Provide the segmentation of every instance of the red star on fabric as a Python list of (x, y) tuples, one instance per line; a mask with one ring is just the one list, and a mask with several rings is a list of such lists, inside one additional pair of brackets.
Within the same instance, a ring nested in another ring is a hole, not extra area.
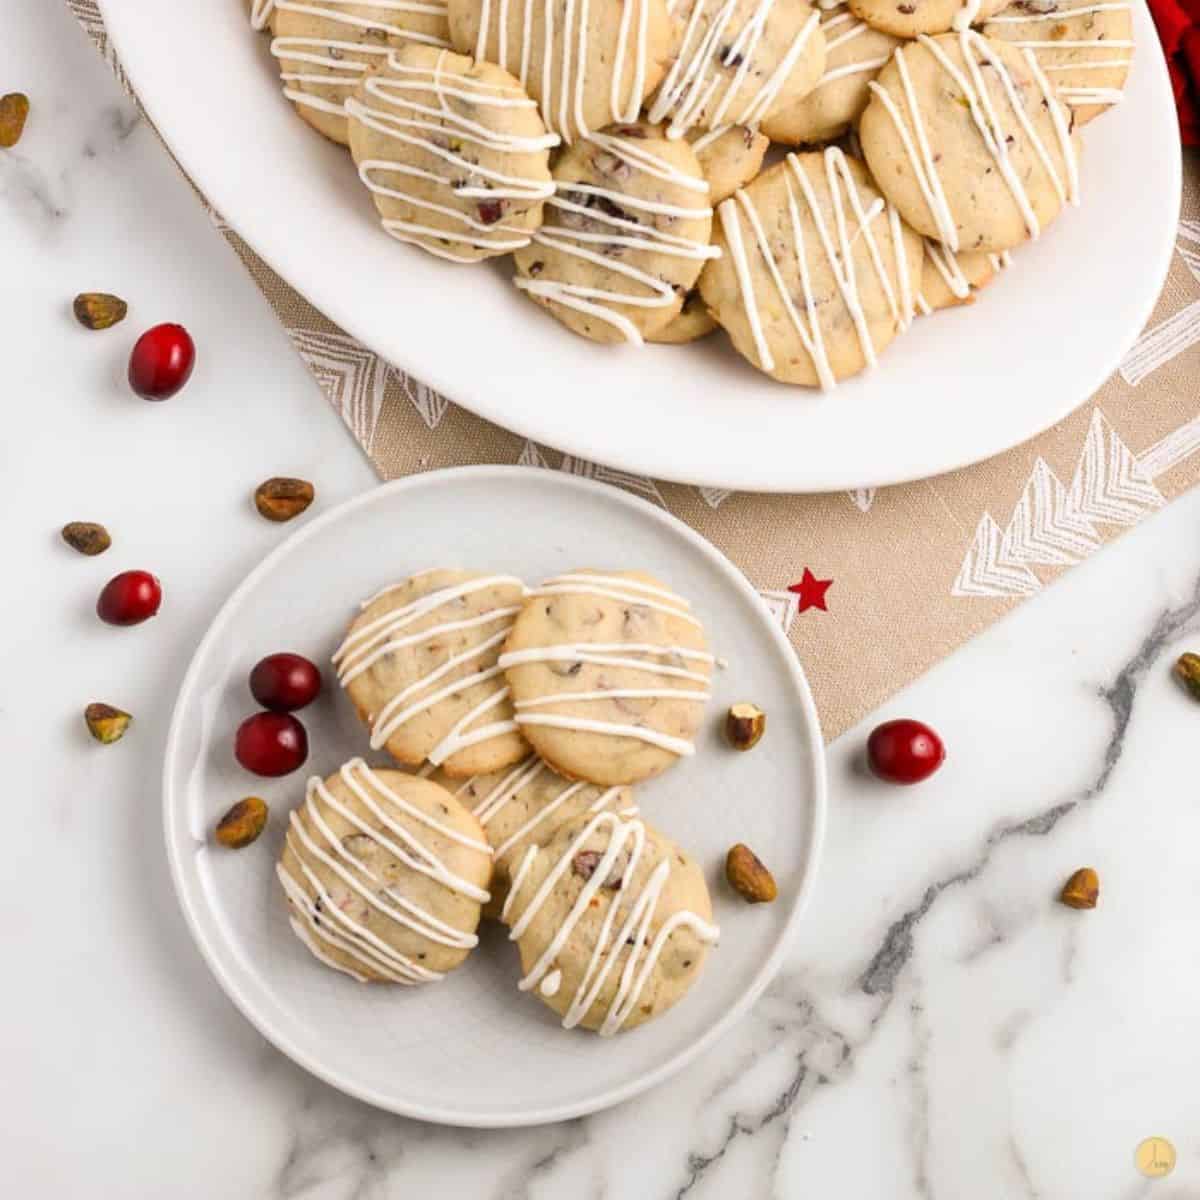
[(800, 582), (789, 586), (787, 590), (799, 597), (798, 613), (803, 613), (812, 607), (827, 612), (826, 593), (833, 583), (833, 579), (823, 580), (817, 579), (806, 566)]

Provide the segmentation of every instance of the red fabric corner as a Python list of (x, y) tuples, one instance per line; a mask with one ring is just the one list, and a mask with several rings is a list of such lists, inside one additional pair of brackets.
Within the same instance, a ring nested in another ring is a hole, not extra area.
[(1178, 113), (1183, 143), (1189, 146), (1200, 145), (1200, 0), (1149, 0), (1149, 5), (1167, 61)]

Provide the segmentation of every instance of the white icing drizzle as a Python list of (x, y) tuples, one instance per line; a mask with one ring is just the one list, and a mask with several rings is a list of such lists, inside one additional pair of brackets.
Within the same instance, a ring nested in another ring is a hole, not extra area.
[[(736, 116), (729, 112), (733, 99), (750, 76), (751, 63), (777, 0), (758, 0), (756, 8), (739, 30), (733, 22), (741, 0), (712, 0), (717, 6), (706, 33), (701, 31), (701, 19), (710, 0), (693, 0), (679, 53), (658, 90), (647, 117), (656, 124), (671, 116), (668, 137), (680, 138), (696, 123), (707, 106), (714, 101), (723, 77), (726, 81), (724, 91), (705, 121), (712, 128), (738, 123), (755, 129), (769, 110), (819, 24), (821, 13), (814, 11), (792, 41), (776, 68), (769, 74), (762, 74), (762, 80)], [(731, 76), (722, 76), (721, 68), (738, 65)], [(668, 0), (668, 10), (673, 16), (679, 0)]]
[[(971, 285), (963, 272), (957, 255), (939, 242), (926, 238), (924, 242), (925, 252), (953, 295), (963, 301), (970, 295)], [(993, 271), (998, 273), (1010, 266), (1012, 261), (1010, 251), (999, 253), (988, 253), (986, 257)], [(917, 308), (924, 315), (929, 315), (935, 310), (922, 293), (917, 293)]]
[[(358, 163), (358, 175), (372, 193), (402, 200), (415, 207), (441, 214), (463, 228), (455, 230), (392, 218), (382, 220), (383, 229), (399, 240), (418, 245), (441, 258), (457, 262), (476, 262), (472, 256), (457, 254), (436, 243), (440, 240), (452, 239), (498, 255), (529, 244), (530, 231), (500, 223), (504, 199), (535, 203), (554, 194), (554, 182), (505, 173), (471, 161), (451, 147), (452, 139), (498, 155), (538, 154), (560, 144), (558, 135), (522, 136), (507, 134), (458, 113), (449, 104), (446, 97), (458, 98), (478, 108), (536, 110), (536, 103), (518, 88), (492, 84), (459, 73), (443, 74), (444, 50), (431, 69), (403, 65), (392, 52), (386, 61), (389, 75), (372, 74), (363, 87), (372, 104), (350, 97), (344, 106), (347, 115), (382, 135), (422, 151), (447, 164), (445, 173), (387, 159), (365, 159)], [(450, 197), (481, 201), (473, 206), (480, 215), (486, 205), (496, 205), (496, 218), (489, 222), (453, 206), (423, 199), (389, 182), (400, 176), (432, 181)], [(437, 100), (435, 105), (420, 102), (429, 93)]]
[[(428, 641), (449, 633), (502, 621), (500, 628), (472, 647), (451, 657), (392, 696), (371, 721), (371, 747), (379, 750), (405, 724), (449, 696), (501, 676), (500, 666), (487, 667), (463, 677), (452, 674), (460, 667), (493, 651), (505, 641), (521, 606), (503, 606), (471, 618), (443, 621), (414, 633), (404, 633), (411, 625), (441, 608), (487, 588), (510, 585), (526, 591), (517, 577), (496, 575), (477, 578), (435, 590), (351, 631), (331, 657), (343, 687), (381, 658), (404, 647)], [(428, 754), (428, 761), (438, 766), (460, 750), (517, 730), (514, 720), (499, 720), (472, 729), (473, 723), (509, 698), (509, 689), (501, 683), (456, 723)], [(407, 586), (404, 582), (382, 590), (365, 602), (364, 608), (396, 588)], [(428, 690), (448, 676), (454, 676), (442, 688)]]
[(977, 19), (982, 7), (982, 0), (964, 0), (961, 8), (955, 15), (952, 21), (952, 30), (959, 32), (967, 30)]
[(544, 976), (539, 986), (539, 990), (540, 994), (546, 997), (551, 998), (557, 994), (561, 987), (562, 979), (562, 974), (560, 970), (555, 969)]
[[(289, 11), (326, 20), (345, 29), (345, 37), (275, 37), (271, 43), (271, 54), (278, 59), (325, 68), (321, 71), (285, 70), (280, 73), (285, 97), (296, 104), (333, 115), (345, 115), (344, 104), (332, 102), (304, 91), (295, 85), (307, 83), (351, 92), (371, 69), (371, 59), (381, 59), (389, 54), (389, 48), (382, 40), (376, 45), (347, 39), (354, 30), (366, 30), (386, 38), (400, 38), (449, 49), (446, 39), (411, 30), (395, 22), (405, 14), (446, 19), (447, 4), (422, 0), (311, 0), (253, 0), (250, 17), (251, 27), (257, 30), (265, 28), (273, 11)], [(350, 7), (378, 9), (378, 17), (366, 17), (347, 11)], [(354, 57), (366, 55), (367, 61)]]
[[(618, 329), (627, 342), (641, 346), (643, 338), (633, 322), (606, 304), (618, 304), (641, 308), (663, 308), (678, 303), (679, 297), (671, 285), (654, 274), (602, 252), (602, 247), (615, 245), (673, 257), (704, 261), (719, 256), (719, 250), (711, 244), (661, 230), (653, 221), (656, 216), (670, 220), (711, 218), (712, 206), (688, 207), (643, 199), (617, 190), (579, 182), (561, 182), (547, 205), (609, 227), (600, 231), (571, 228), (563, 224), (544, 225), (533, 234), (533, 241), (566, 255), (590, 262), (640, 285), (634, 291), (610, 290), (541, 277), (518, 277), (513, 280), (516, 288), (594, 317)], [(636, 171), (702, 195), (708, 195), (708, 182), (687, 173), (626, 137), (596, 133), (587, 139)], [(604, 201), (624, 212), (647, 215), (648, 223), (602, 211)], [(596, 199), (600, 204), (580, 204), (573, 196)], [(601, 251), (587, 248), (595, 244)]]
[[(976, 128), (1016, 204), (1031, 238), (1039, 237), (1040, 225), (1025, 187), (1011, 160), (1005, 134), (980, 70), (981, 61), (994, 69), (1011, 109), (1062, 202), (1078, 203), (1078, 168), (1074, 145), (1053, 90), (1030, 50), (1022, 51), (1040, 90), (1056, 134), (1068, 178), (1064, 182), (1018, 96), (1016, 86), (1004, 61), (995, 55), (989, 41), (970, 29), (958, 34), (959, 46), (968, 72), (964, 75), (934, 40), (922, 34), (918, 39), (962, 92)], [(938, 230), (938, 239), (954, 252), (960, 248), (957, 227), (946, 198), (913, 89), (903, 47), (898, 47), (893, 56), (901, 84), (905, 116), (888, 90), (873, 80), (868, 86), (883, 105), (899, 135), (919, 187)], [(916, 135), (915, 146), (909, 126)]]
[[(1133, 6), (1126, 0), (1113, 0), (1113, 2), (1088, 3), (1075, 7), (1062, 7), (1045, 13), (1029, 12), (1018, 15), (998, 15), (990, 18), (988, 24), (1019, 24), (1050, 21), (1063, 22), (1078, 16), (1105, 12), (1130, 11)], [(1015, 40), (1009, 43), (1026, 50), (1133, 49), (1133, 40), (1098, 38), (1069, 40)], [(1121, 102), (1124, 88), (1080, 86), (1058, 86), (1057, 94), (1062, 101), (1072, 107), (1099, 105), (1108, 106)], [(1127, 69), (1132, 63), (1131, 58), (1106, 59), (1043, 65), (1043, 70), (1049, 73), (1058, 73), (1106, 69)]]
[[(572, 864), (575, 854), (588, 838), (603, 828), (609, 832), (608, 845), (541, 955), (518, 985), (523, 992), (545, 985), (553, 989), (542, 994), (554, 996), (562, 985), (561, 970), (553, 965), (589, 908), (591, 900), (606, 881), (617, 858), (627, 850), (629, 858), (600, 926), (596, 941), (561, 1025), (574, 1028), (585, 1016), (625, 954), (614, 994), (598, 1031), (602, 1037), (616, 1034), (634, 1010), (669, 937), (677, 929), (689, 929), (702, 943), (716, 943), (720, 929), (689, 910), (678, 910), (662, 922), (652, 940), (650, 935), (658, 904), (671, 872), (672, 862), (670, 855), (658, 863), (636, 891), (632, 882), (646, 845), (646, 828), (639, 820), (625, 821), (613, 813), (596, 814), (554, 863), (542, 883), (512, 923), (510, 939), (519, 941)], [(530, 847), (514, 880), (502, 914), (507, 921), (539, 850)], [(623, 911), (621, 925), (613, 931), (618, 918)]]
[[(822, 152), (833, 217), (832, 232), (809, 177), (794, 154), (787, 155), (785, 179), (792, 236), (791, 250), (797, 263), (804, 304), (804, 315), (798, 312), (760, 218), (746, 191), (740, 191), (718, 207), (760, 365), (769, 372), (775, 365), (766, 337), (741, 228), (741, 218), (745, 216), (772, 284), (825, 390), (836, 387), (836, 378), (829, 362), (812, 282), (811, 265), (795, 189), (799, 188), (868, 366), (876, 363), (876, 349), (859, 297), (859, 283), (852, 247), (860, 235), (865, 241), (873, 270), (900, 330), (908, 327), (914, 314), (914, 291), (898, 213), (880, 197), (865, 209), (844, 153), (835, 146)], [(894, 288), (872, 225), (880, 213), (886, 213), (893, 262), (898, 288)], [(845, 205), (848, 198), (855, 225), (852, 237)]]
[[(392, 814), (397, 812), (453, 842), (488, 856), (491, 848), (433, 817), (392, 790), (362, 759), (353, 759), (340, 769), (340, 776), (370, 815), (370, 821), (338, 799), (319, 777), (309, 779), (303, 809), (311, 825), (308, 830), (296, 811), (291, 814), (287, 840), (298, 862), (303, 882), (279, 863), (276, 873), (291, 904), (290, 921), (295, 932), (319, 960), (364, 982), (368, 976), (334, 961), (316, 939), (321, 939), (377, 975), (402, 984), (432, 982), (444, 977), (393, 948), (372, 930), (339, 907), (308, 862), (318, 860), (370, 908), (428, 941), (464, 951), (477, 945), (477, 935), (454, 928), (404, 896), (396, 883), (388, 887), (344, 843), (350, 837), (363, 835), (409, 869), (431, 879), (451, 891), (483, 904), (490, 894), (454, 872), (449, 865)], [(322, 814), (322, 809), (335, 812), (358, 832), (342, 838), (335, 833)]]
[[(523, 0), (520, 21), (519, 63), (515, 72), (525, 90), (529, 89), (532, 68), (540, 77), (540, 107), (547, 124), (570, 142), (578, 137), (587, 138), (590, 132), (583, 109), (587, 72), (596, 66), (589, 61), (589, 0), (565, 0), (562, 30), (556, 47), (553, 3), (543, 4), (544, 27), (539, 64), (532, 61), (534, 0)], [(620, 100), (627, 73), (627, 45), (633, 20), (633, 1), (622, 4), (610, 86), (610, 121), (630, 123), (637, 119), (646, 85), (649, 7), (648, 0), (637, 0), (637, 24), (629, 99), (623, 107)], [(479, 61), (495, 61), (500, 67), (511, 70), (508, 61), (509, 0), (499, 0), (496, 31), (497, 49), (493, 57), (487, 51), (492, 19), (492, 0), (482, 0), (474, 57)], [(554, 93), (554, 69), (557, 62), (560, 68), (557, 102)]]

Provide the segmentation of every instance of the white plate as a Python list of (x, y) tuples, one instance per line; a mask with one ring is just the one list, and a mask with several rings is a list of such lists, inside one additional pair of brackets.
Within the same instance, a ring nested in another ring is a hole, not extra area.
[[(674, 1073), (742, 1014), (773, 977), (812, 885), (826, 816), (823, 751), (815, 709), (796, 656), (764, 604), (737, 569), (687, 526), (647, 503), (606, 485), (530, 468), (478, 467), (418, 476), (377, 488), (310, 523), (270, 555), (229, 598), (195, 653), (174, 712), (164, 768), (165, 830), (173, 877), (191, 931), (220, 984), (248, 1018), (282, 1051), (327, 1082), (376, 1105), (417, 1118), (464, 1125), (507, 1126), (565, 1119), (618, 1102)], [(538, 579), (577, 566), (631, 567), (648, 568), (690, 598), (727, 670), (716, 672), (710, 715), (697, 742), (698, 754), (637, 791), (644, 816), (684, 843), (706, 869), (723, 938), (688, 997), (660, 1019), (611, 1040), (561, 1028), (549, 1008), (516, 991), (518, 957), (499, 927), (486, 928), (479, 950), (443, 983), (416, 990), (362, 985), (321, 966), (293, 936), (273, 871), (289, 810), (301, 797), (304, 778), (366, 751), (365, 733), (330, 677), (321, 699), (300, 714), (310, 734), (310, 761), (286, 780), (260, 780), (235, 765), (231, 746), (235, 726), (255, 707), (245, 684), (250, 667), (266, 652), (294, 649), (325, 665), (357, 601), (387, 583), (430, 565), (460, 565)], [(724, 851), (738, 840), (760, 849), (779, 880), (780, 898), (770, 906), (748, 907), (719, 880)], [(211, 844), (212, 824), (234, 800), (253, 792), (273, 807), (268, 830), (251, 848), (232, 853)], [(744, 755), (723, 747), (719, 716), (731, 702), (748, 697), (766, 709), (770, 728), (759, 748)]]
[(1149, 15), (1136, 3), (1137, 51), (1125, 102), (1084, 130), (1083, 208), (1069, 211), (1041, 241), (1018, 252), (1016, 266), (975, 306), (921, 322), (882, 356), (879, 368), (826, 396), (773, 383), (740, 360), (717, 336), (696, 347), (611, 348), (591, 344), (569, 332), (511, 289), (508, 266), (454, 267), (383, 235), (346, 154), (309, 129), (281, 97), (266, 38), (250, 34), (243, 0), (100, 0), (109, 33), (145, 108), (186, 171), (220, 212), (273, 268), (347, 332), (462, 405), (508, 428), (579, 456), (647, 475), (717, 487), (782, 491), (822, 491), (925, 477), (987, 457), (1035, 435), (1082, 403), (1111, 374), (1149, 316), (1166, 274), (1177, 220), (1180, 188), (1179, 133), (1165, 70)]

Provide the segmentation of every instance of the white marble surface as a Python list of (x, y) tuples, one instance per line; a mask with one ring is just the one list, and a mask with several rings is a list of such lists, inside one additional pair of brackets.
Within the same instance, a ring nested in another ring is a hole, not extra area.
[[(617, 1110), (561, 1126), (491, 1134), (427, 1127), (374, 1111), (309, 1078), (266, 1045), (225, 1000), (190, 944), (166, 877), (159, 822), (159, 767), (171, 700), (193, 646), (229, 587), (282, 535), (251, 512), (248, 491), (269, 472), (317, 479), (323, 507), (372, 484), (372, 473), (300, 367), (262, 300), (67, 15), (53, 0), (9, 24), (0, 46), (0, 91), (26, 90), (35, 106), (24, 142), (0, 156), (0, 298), (6, 431), (0, 442), (0, 509), (9, 546), (0, 594), (0, 740), (7, 766), (0, 885), (6, 969), (0, 996), (0, 1194), (16, 1197), (265, 1197), (680, 1198), (825, 1197), (970, 1200), (1187, 1200), (1200, 1194), (1200, 1039), (1196, 1035), (1200, 708), (1173, 685), (1167, 667), (1185, 646), (1200, 648), (1200, 493), (1177, 502), (906, 690), (880, 715), (917, 714), (943, 731), (952, 757), (934, 782), (905, 792), (866, 781), (856, 764), (870, 720), (831, 748), (832, 818), (823, 878), (786, 970), (749, 1020), (672, 1084)], [(160, 407), (130, 398), (120, 379), (131, 334), (160, 319), (183, 320), (197, 338), (201, 363), (187, 393)], [(160, 618), (136, 630), (101, 627), (90, 610), (98, 587), (114, 571), (139, 565), (158, 572), (167, 593)], [(83, 288), (113, 289), (131, 300), (131, 320), (114, 332), (90, 335), (73, 325), (68, 301)], [(102, 698), (131, 709), (137, 721), (118, 747), (90, 744), (78, 715), (85, 701)], [(85, 561), (57, 543), (56, 529), (67, 519), (101, 519), (116, 535), (108, 555)], [(1104, 890), (1099, 910), (1079, 915), (1052, 902), (1062, 878), (1084, 862), (1099, 868)], [(1152, 1133), (1172, 1139), (1180, 1160), (1171, 1178), (1148, 1182), (1133, 1169), (1135, 1144)]]

